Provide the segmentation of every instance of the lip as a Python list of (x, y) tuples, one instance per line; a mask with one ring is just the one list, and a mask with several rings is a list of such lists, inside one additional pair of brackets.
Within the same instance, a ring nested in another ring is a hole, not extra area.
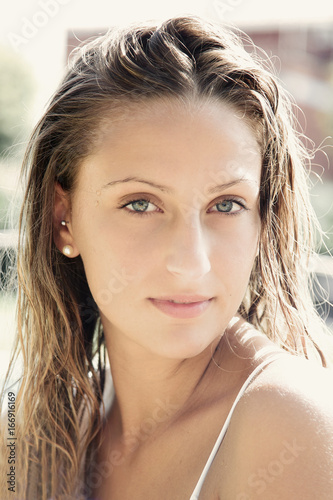
[[(171, 296), (167, 296), (155, 298), (149, 298), (150, 302), (158, 309), (169, 316), (176, 318), (186, 319), (198, 317), (206, 311), (213, 299), (213, 297), (207, 297), (200, 295), (173, 295)], [(180, 302), (179, 304), (172, 301)]]

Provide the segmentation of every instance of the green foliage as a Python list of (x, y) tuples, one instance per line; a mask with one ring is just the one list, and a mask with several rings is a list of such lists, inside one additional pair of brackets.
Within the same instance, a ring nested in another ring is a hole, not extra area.
[(6, 220), (8, 208), (10, 200), (9, 196), (5, 190), (0, 189), (0, 230), (4, 229), (6, 225)]
[(7, 48), (0, 46), (0, 155), (3, 155), (8, 148), (19, 142), (29, 128), (28, 121), (28, 111), (33, 92), (33, 83), (30, 71), (25, 62), (14, 52)]

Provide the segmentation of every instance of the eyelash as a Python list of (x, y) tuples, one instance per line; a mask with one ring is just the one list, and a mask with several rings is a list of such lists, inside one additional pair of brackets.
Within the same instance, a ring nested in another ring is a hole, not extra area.
[(244, 203), (239, 200), (240, 199), (233, 197), (229, 197), (231, 198), (223, 198), (214, 203), (213, 207), (214, 207), (219, 204), (225, 202), (231, 202), (238, 205), (241, 209), (242, 210), (238, 210), (235, 212), (222, 212), (217, 210), (213, 212), (229, 216), (236, 216), (245, 211), (249, 210), (245, 205)]
[(143, 201), (154, 204), (156, 206), (153, 202), (149, 197), (145, 196), (146, 197), (135, 198), (128, 201), (124, 204), (123, 204), (118, 207), (119, 209), (123, 209), (125, 208), (127, 212), (131, 215), (147, 216), (151, 215), (156, 212), (154, 211), (148, 212), (142, 211), (138, 211), (127, 209), (126, 208), (127, 206), (139, 201)]
[[(125, 208), (127, 212), (131, 215), (142, 216), (148, 216), (153, 215), (157, 211), (149, 211), (151, 212), (143, 211), (138, 211), (127, 209), (126, 208), (127, 206), (139, 201), (143, 201), (154, 204), (156, 206), (153, 202), (149, 197), (146, 196), (141, 198), (135, 198), (130, 200), (118, 207), (120, 210)], [(243, 209), (235, 212), (222, 212), (217, 210), (213, 212), (229, 216), (235, 216), (239, 214), (244, 210), (249, 210), (239, 199), (231, 197), (232, 198), (225, 198), (217, 201), (213, 206), (213, 207), (223, 202), (229, 201), (238, 205)]]

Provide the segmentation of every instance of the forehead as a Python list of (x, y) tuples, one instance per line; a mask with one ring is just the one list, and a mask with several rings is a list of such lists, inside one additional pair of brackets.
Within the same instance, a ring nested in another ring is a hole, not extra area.
[(203, 100), (151, 99), (147, 101), (119, 108), (105, 115), (101, 123), (97, 142), (93, 152), (82, 164), (81, 178), (94, 174), (103, 177), (107, 183), (110, 176), (135, 174), (139, 171), (158, 179), (162, 177), (166, 181), (181, 183), (195, 181), (201, 182), (204, 177), (211, 181), (214, 177), (220, 178), (222, 174), (226, 182), (235, 177), (250, 177), (259, 184), (261, 165), (261, 151), (255, 133), (242, 114), (231, 106), (225, 103)]

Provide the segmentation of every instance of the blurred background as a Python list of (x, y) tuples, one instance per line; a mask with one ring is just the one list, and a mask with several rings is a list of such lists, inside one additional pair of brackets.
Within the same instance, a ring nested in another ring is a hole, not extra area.
[[(170, 0), (163, 2), (144, 0), (140, 1), (72, 0), (17, 0), (13, 2), (6, 1), (0, 20), (0, 258), (1, 281), (3, 286), (10, 261), (1, 250), (6, 249), (10, 252), (15, 252), (17, 218), (23, 191), (19, 183), (19, 170), (29, 134), (43, 112), (44, 107), (63, 76), (70, 51), (82, 41), (97, 34), (105, 32), (108, 27), (153, 19), (159, 21), (176, 15), (195, 14), (220, 23), (233, 25), (247, 33), (257, 45), (263, 49), (274, 64), (277, 74), (285, 87), (293, 96), (300, 109), (297, 114), (300, 127), (308, 138), (306, 146), (316, 151), (313, 161), (312, 189), (311, 193), (313, 205), (326, 235), (319, 251), (320, 257), (314, 265), (320, 282), (327, 290), (328, 297), (333, 303), (333, 286), (328, 287), (333, 278), (332, 258), (328, 254), (333, 248), (333, 3), (329, 0), (319, 0), (312, 2), (282, 0), (273, 3), (266, 0)], [(14, 312), (15, 294), (2, 291), (0, 295), (0, 381), (6, 369), (14, 333)], [(322, 310), (329, 324), (333, 326), (333, 311), (326, 305)]]

